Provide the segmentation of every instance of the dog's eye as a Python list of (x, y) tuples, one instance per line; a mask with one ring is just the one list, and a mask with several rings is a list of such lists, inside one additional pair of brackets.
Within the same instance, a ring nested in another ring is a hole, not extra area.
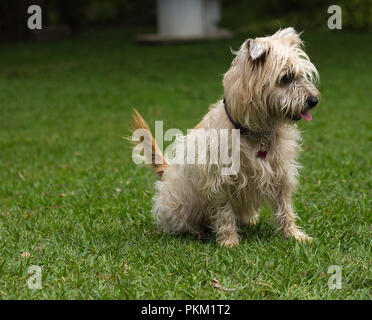
[(293, 74), (285, 74), (280, 80), (281, 83), (283, 84), (287, 84), (291, 82), (293, 80), (294, 76)]

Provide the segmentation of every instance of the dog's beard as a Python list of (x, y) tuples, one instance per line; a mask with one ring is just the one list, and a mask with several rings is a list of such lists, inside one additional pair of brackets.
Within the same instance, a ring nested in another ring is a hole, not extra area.
[(294, 95), (295, 97), (291, 99), (287, 96), (281, 97), (282, 98), (271, 99), (272, 104), (274, 105), (270, 108), (273, 115), (276, 115), (280, 119), (295, 121), (299, 121), (299, 120), (303, 119), (307, 121), (312, 121), (312, 116), (309, 112), (311, 108), (306, 104), (306, 96), (301, 95), (297, 94), (299, 95)]

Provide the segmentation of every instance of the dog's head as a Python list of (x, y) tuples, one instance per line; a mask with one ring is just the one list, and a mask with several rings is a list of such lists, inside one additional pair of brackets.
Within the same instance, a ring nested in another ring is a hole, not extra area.
[(242, 124), (254, 129), (260, 129), (269, 126), (278, 120), (295, 121), (303, 118), (308, 121), (312, 119), (309, 110), (317, 104), (319, 93), (314, 84), (318, 78), (318, 73), (308, 56), (302, 49), (302, 42), (298, 33), (292, 27), (277, 31), (273, 36), (245, 40), (238, 52), (233, 52), (236, 56), (230, 68), (224, 76), (223, 82), (226, 100), (234, 118)]

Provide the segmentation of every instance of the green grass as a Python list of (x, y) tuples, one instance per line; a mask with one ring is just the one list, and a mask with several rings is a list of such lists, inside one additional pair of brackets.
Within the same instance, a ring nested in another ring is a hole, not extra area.
[[(271, 212), (265, 207), (259, 225), (244, 230), (240, 246), (231, 250), (218, 247), (213, 236), (201, 242), (191, 235), (176, 237), (156, 234), (151, 213), (154, 177), (148, 169), (135, 166), (131, 159), (131, 150), (122, 137), (127, 134), (131, 108), (136, 107), (153, 127), (154, 120), (164, 120), (165, 128), (192, 128), (207, 111), (209, 104), (222, 97), (222, 73), (226, 71), (232, 59), (229, 46), (236, 49), (244, 38), (187, 45), (165, 46), (141, 46), (132, 42), (129, 31), (111, 30), (76, 38), (40, 43), (3, 44), (0, 56), (0, 298), (5, 299), (194, 299), (372, 299), (371, 244), (371, 191), (372, 127), (371, 123), (372, 77), (372, 46), (369, 35), (343, 32), (304, 33), (310, 56), (320, 72), (322, 97), (310, 123), (300, 122), (304, 140), (300, 186), (294, 200), (300, 224), (314, 239), (313, 243), (302, 245), (274, 233), (274, 227), (268, 222)], [(30, 290), (27, 286), (27, 270), (30, 265), (42, 266), (42, 290)], [(342, 265), (342, 290), (329, 290), (327, 269), (332, 265)], [(223, 291), (210, 285), (215, 277), (223, 287), (237, 289), (233, 291)]]

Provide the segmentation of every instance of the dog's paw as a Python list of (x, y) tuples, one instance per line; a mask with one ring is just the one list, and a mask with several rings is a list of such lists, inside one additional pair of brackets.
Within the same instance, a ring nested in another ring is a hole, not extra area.
[(249, 226), (253, 227), (257, 225), (258, 221), (258, 219), (253, 219), (249, 221), (248, 224)]
[(257, 213), (253, 215), (253, 218), (252, 215), (246, 216), (241, 217), (240, 223), (245, 226), (252, 227), (256, 226), (258, 224), (259, 218), (259, 214)]
[(219, 243), (222, 247), (227, 247), (232, 248), (239, 245), (239, 238), (235, 236), (233, 237), (232, 237), (220, 240)]
[(298, 230), (296, 231), (292, 234), (290, 235), (292, 236), (299, 242), (303, 243), (307, 242), (311, 242), (313, 239), (313, 238), (305, 234), (304, 232)]

